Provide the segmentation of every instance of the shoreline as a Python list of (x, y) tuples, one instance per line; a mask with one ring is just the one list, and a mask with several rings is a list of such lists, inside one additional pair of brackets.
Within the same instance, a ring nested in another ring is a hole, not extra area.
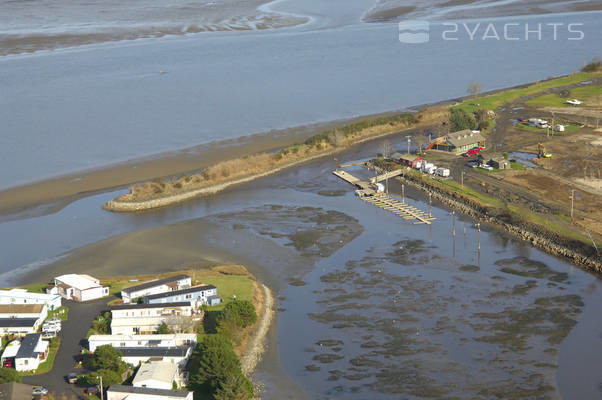
[(472, 203), (461, 194), (456, 192), (449, 193), (423, 179), (419, 180), (414, 179), (407, 173), (394, 178), (427, 193), (432, 193), (433, 197), (446, 206), (459, 211), (473, 218), (490, 224), (522, 240), (526, 241), (532, 246), (548, 254), (561, 258), (590, 272), (602, 275), (602, 262), (599, 257), (595, 259), (578, 251), (567, 243), (568, 239), (562, 237), (555, 232), (543, 227), (527, 226), (518, 226), (501, 220), (488, 214), (487, 209)]
[(260, 290), (262, 294), (261, 310), (259, 311), (260, 317), (254, 330), (250, 335), (250, 339), (240, 356), (241, 366), (243, 373), (248, 377), (253, 374), (265, 351), (265, 347), (264, 342), (271, 327), (275, 312), (274, 309), (274, 298), (271, 290), (264, 284), (257, 282), (256, 290)]

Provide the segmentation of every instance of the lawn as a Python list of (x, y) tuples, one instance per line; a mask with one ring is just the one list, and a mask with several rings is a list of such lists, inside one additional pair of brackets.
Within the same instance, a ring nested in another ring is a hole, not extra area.
[(214, 277), (206, 277), (202, 278), (202, 283), (207, 284), (212, 284), (218, 288), (218, 294), (222, 299), (223, 303), (217, 306), (209, 307), (210, 310), (216, 311), (222, 309), (225, 303), (232, 300), (235, 294), (238, 300), (244, 300), (253, 301), (253, 282), (249, 277), (243, 276), (216, 276)]
[(523, 88), (506, 90), (493, 94), (466, 100), (454, 107), (463, 109), (469, 113), (473, 113), (480, 109), (494, 110), (506, 103), (525, 96), (533, 95), (548, 89), (571, 85), (597, 77), (602, 76), (602, 72), (597, 72), (593, 73), (578, 73), (567, 76), (533, 84)]
[(457, 192), (462, 194), (466, 196), (477, 200), (484, 205), (498, 207), (504, 207), (505, 205), (502, 201), (492, 197), (485, 195), (474, 190), (465, 185), (462, 188), (462, 185), (454, 181), (448, 180), (444, 180), (439, 182), (439, 183), (452, 189)]
[(568, 98), (559, 97), (557, 94), (545, 94), (534, 98), (526, 102), (527, 105), (533, 107), (573, 107), (565, 102), (569, 99), (575, 98), (584, 102), (583, 107), (594, 106), (600, 106), (602, 103), (602, 85), (586, 85), (588, 86), (583, 86), (572, 89)]
[[(561, 124), (565, 126), (565, 132), (560, 132), (549, 130), (550, 135), (572, 133), (577, 131), (581, 129), (579, 125), (560, 120), (555, 120), (554, 123), (556, 125)], [(522, 130), (536, 133), (547, 134), (548, 130), (546, 129), (539, 128), (532, 126), (527, 123), (523, 122), (519, 122), (515, 127), (516, 128)]]
[(56, 318), (58, 318), (64, 321), (68, 320), (68, 316), (69, 308), (65, 306), (61, 306), (55, 310), (49, 310), (47, 319)]
[(20, 376), (27, 376), (38, 375), (43, 374), (48, 372), (52, 369), (56, 355), (57, 355), (60, 345), (60, 336), (55, 338), (51, 339), (49, 346), (49, 354), (45, 361), (41, 363), (36, 371), (20, 372)]
[(48, 288), (48, 283), (36, 283), (34, 284), (33, 284), (21, 286), (19, 288), (25, 289), (33, 293), (46, 293), (45, 290), (47, 286)]

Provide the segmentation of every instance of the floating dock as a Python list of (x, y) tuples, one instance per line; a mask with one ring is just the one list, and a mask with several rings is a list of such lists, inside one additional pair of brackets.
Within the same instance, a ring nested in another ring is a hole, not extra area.
[(391, 212), (406, 220), (417, 220), (414, 224), (430, 224), (435, 218), (423, 211), (391, 197), (387, 194), (378, 191), (373, 187), (376, 183), (402, 174), (402, 170), (396, 170), (371, 178), (370, 182), (364, 181), (345, 171), (338, 169), (332, 172), (336, 176), (355, 186), (358, 194), (361, 199), (366, 202)]

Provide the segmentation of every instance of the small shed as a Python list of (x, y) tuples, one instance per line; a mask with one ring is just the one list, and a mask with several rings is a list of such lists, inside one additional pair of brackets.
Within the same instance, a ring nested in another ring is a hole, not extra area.
[(398, 161), (400, 164), (414, 168), (418, 168), (423, 160), (425, 160), (423, 158), (417, 155), (407, 153), (402, 155), (401, 156)]
[(502, 156), (493, 156), (488, 162), (487, 164), (494, 168), (499, 169), (509, 169), (510, 165), (509, 161)]
[(213, 306), (221, 304), (221, 299), (219, 296), (215, 295), (207, 298), (208, 305)]

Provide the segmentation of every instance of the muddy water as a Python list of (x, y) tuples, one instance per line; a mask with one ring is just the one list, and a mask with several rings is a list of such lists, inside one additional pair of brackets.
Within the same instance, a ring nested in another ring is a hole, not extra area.
[[(599, 398), (602, 379), (598, 366), (602, 355), (602, 323), (599, 312), (602, 284), (597, 278), (485, 226), (480, 233), (481, 251), (476, 247), (480, 236), (472, 221), (434, 204), (433, 213), (437, 219), (433, 226), (415, 225), (357, 199), (349, 186), (331, 175), (333, 160), (323, 160), (233, 189), (214, 197), (193, 201), (181, 207), (134, 215), (111, 214), (98, 209), (104, 195), (81, 200), (52, 215), (0, 224), (1, 248), (6, 265), (19, 265), (18, 259), (30, 263), (46, 257), (61, 257), (25, 279), (39, 279), (65, 269), (119, 274), (128, 266), (154, 271), (165, 269), (167, 261), (157, 257), (165, 254), (174, 266), (197, 260), (242, 262), (249, 265), (252, 272), (275, 288), (278, 301), (277, 331), (269, 338), (269, 351), (255, 377), (266, 384), (264, 398), (298, 398), (280, 387), (273, 368), (279, 361), (285, 373), (312, 398), (379, 399), (454, 397), (507, 398)], [(361, 158), (378, 150), (380, 142), (352, 150), (338, 158), (342, 161)], [(426, 210), (423, 193), (406, 190), (409, 203)], [(65, 253), (62, 246), (78, 247), (88, 245)], [(399, 194), (398, 183), (390, 186)]]

